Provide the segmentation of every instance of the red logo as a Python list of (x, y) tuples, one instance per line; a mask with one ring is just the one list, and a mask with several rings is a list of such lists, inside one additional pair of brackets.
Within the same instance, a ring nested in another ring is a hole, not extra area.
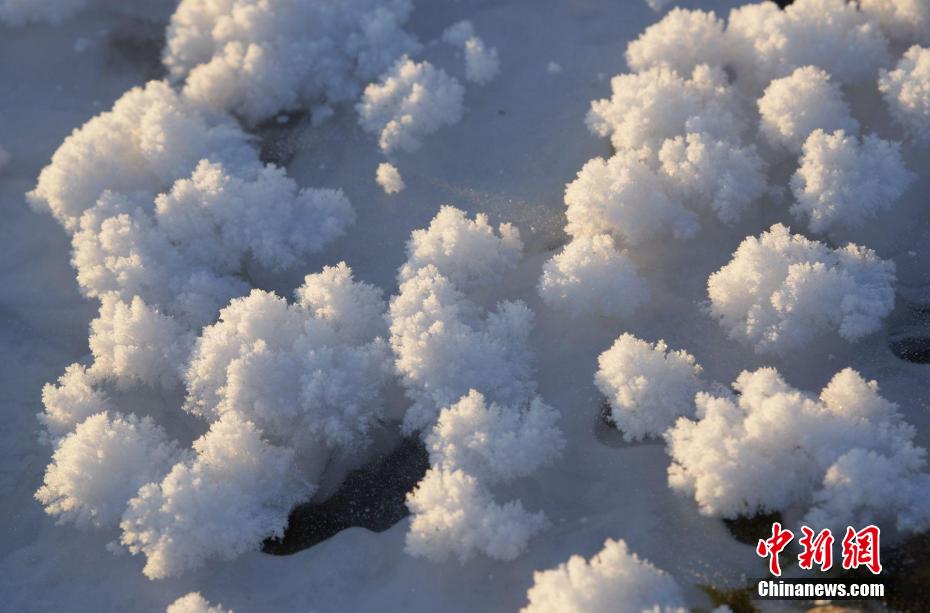
[(851, 527), (847, 527), (846, 533), (842, 542), (842, 565), (844, 569), (852, 569), (857, 568), (861, 565), (866, 567), (874, 574), (879, 574), (882, 570), (879, 547), (880, 529), (874, 525), (870, 525), (857, 532)]
[(770, 572), (775, 576), (781, 576), (781, 571), (778, 556), (781, 551), (793, 540), (794, 536), (793, 532), (787, 529), (783, 530), (780, 522), (775, 522), (772, 527), (772, 536), (768, 539), (759, 539), (757, 546), (756, 551), (759, 556), (763, 558), (770, 557)]
[[(857, 532), (853, 527), (847, 527), (842, 543), (842, 567), (847, 570), (865, 566), (874, 574), (879, 574), (882, 569), (880, 558), (880, 529), (874, 525), (870, 525)], [(803, 534), (798, 542), (803, 551), (798, 555), (799, 568), (810, 570), (817, 564), (822, 572), (833, 567), (833, 547), (835, 540), (830, 530), (825, 529), (817, 533), (807, 526), (802, 526), (801, 530)], [(759, 539), (755, 552), (762, 558), (769, 558), (769, 568), (772, 575), (781, 577), (781, 568), (778, 556), (794, 538), (793, 531), (783, 528), (778, 521), (772, 524), (772, 535), (767, 539)]]
[(800, 568), (809, 570), (813, 568), (814, 563), (818, 564), (822, 572), (829, 570), (833, 564), (833, 556), (832, 547), (835, 540), (830, 530), (826, 529), (822, 531), (814, 538), (814, 530), (806, 526), (802, 526), (803, 536), (799, 539), (799, 543), (803, 549), (802, 553), (798, 557)]

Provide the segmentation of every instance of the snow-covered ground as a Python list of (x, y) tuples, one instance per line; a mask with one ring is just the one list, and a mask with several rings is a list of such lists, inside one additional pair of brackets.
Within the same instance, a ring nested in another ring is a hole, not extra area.
[[(623, 539), (630, 550), (675, 578), (689, 607), (711, 605), (697, 585), (736, 587), (766, 568), (752, 547), (737, 542), (719, 519), (702, 515), (692, 495), (680, 495), (668, 486), (669, 455), (661, 438), (629, 443), (600, 419), (604, 396), (594, 382), (599, 357), (624, 332), (692, 354), (705, 381), (730, 384), (744, 370), (774, 366), (791, 386), (816, 394), (846, 366), (879, 383), (882, 397), (898, 404), (904, 420), (916, 427), (915, 445), (930, 446), (930, 367), (901, 360), (888, 349), (889, 339), (913, 335), (918, 318), (905, 302), (926, 304), (930, 289), (930, 222), (919, 198), (910, 197), (878, 223), (838, 234), (832, 245), (855, 239), (897, 265), (897, 306), (875, 332), (853, 343), (829, 336), (789, 353), (758, 353), (707, 315), (707, 277), (725, 265), (744, 239), (780, 222), (799, 232), (807, 227), (789, 214), (790, 193), (781, 207), (757, 208), (730, 226), (702, 214), (700, 240), (676, 240), (670, 234), (634, 250), (638, 273), (649, 280), (649, 305), (624, 318), (572, 317), (541, 300), (536, 287), (545, 263), (566, 244), (564, 190), (590, 158), (611, 156), (610, 144), (584, 127), (591, 101), (611, 97), (611, 76), (628, 71), (624, 53), (629, 42), (660, 17), (645, 2), (598, 0), (447, 0), (417, 2), (404, 29), (423, 44), (415, 61), (427, 61), (465, 85), (461, 119), (439, 117), (412, 135), (419, 148), (384, 148), (384, 132), (361, 127), (352, 95), (332, 104), (332, 116), (320, 124), (299, 113), (251, 128), (268, 148), (294, 152), (279, 161), (300, 187), (343, 189), (357, 216), (342, 236), (284, 272), (259, 267), (250, 274), (265, 289), (290, 298), (307, 275), (345, 260), (357, 280), (382, 288), (386, 297), (398, 294), (397, 270), (409, 259), (405, 246), (413, 230), (426, 228), (445, 203), (468, 214), (486, 213), (491, 226), (513, 222), (523, 242), (523, 259), (493, 286), (468, 293), (480, 307), (493, 308), (497, 300), (523, 300), (536, 316), (530, 339), (538, 395), (559, 413), (565, 444), (560, 457), (542, 463), (531, 475), (489, 488), (498, 503), (519, 499), (528, 512), (544, 511), (549, 523), (513, 561), (476, 557), (435, 561), (404, 552), (410, 518), (379, 534), (354, 527), (295, 555), (279, 557), (251, 551), (231, 560), (213, 560), (182, 575), (151, 580), (142, 573), (145, 557), (107, 551), (107, 542), (120, 540), (116, 527), (94, 530), (56, 524), (35, 498), (53, 449), (39, 439), (42, 387), (89, 354), (88, 327), (98, 312), (96, 302), (81, 295), (70, 261), (69, 237), (51, 216), (30, 209), (24, 197), (66, 135), (109, 107), (128, 89), (162, 76), (160, 25), (96, 7), (56, 25), (0, 26), (0, 145), (11, 157), (0, 169), (0, 249), (0, 387), (4, 425), (0, 432), (0, 498), (3, 502), (0, 547), (0, 608), (15, 611), (160, 611), (190, 591), (236, 611), (513, 611), (525, 606), (535, 572), (555, 568), (576, 554), (591, 559), (609, 539)], [(466, 56), (481, 49), (442, 42), (445, 29), (467, 18), (485, 46), (496, 48), (500, 73), (490, 80), (475, 75), (493, 73), (473, 57), (467, 75)], [(904, 154), (917, 178), (909, 194), (925, 194), (930, 185), (926, 148), (907, 143)], [(738, 1), (692, 1), (679, 4), (726, 14)], [(770, 173), (786, 186), (797, 158), (777, 164)], [(388, 160), (399, 174), (376, 181), (379, 165)], [(180, 396), (167, 391), (161, 401), (180, 405)], [(444, 90), (444, 104), (457, 93)]]

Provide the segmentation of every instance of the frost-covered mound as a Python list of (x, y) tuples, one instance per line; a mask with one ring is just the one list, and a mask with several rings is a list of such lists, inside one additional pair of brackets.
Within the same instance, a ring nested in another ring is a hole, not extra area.
[[(306, 277), (294, 305), (260, 289), (233, 301), (219, 313), (219, 322), (204, 328), (196, 342), (162, 358), (164, 369), (187, 363), (185, 409), (212, 424), (209, 431), (193, 443), (193, 452), (183, 452), (150, 417), (110, 415), (105, 410), (113, 405), (84, 368), (73, 364), (55, 387), (47, 386), (43, 394), (49, 438), (60, 437), (42, 488), (36, 493), (48, 513), (78, 524), (122, 528), (121, 542), (132, 552), (147, 555), (146, 574), (154, 578), (180, 574), (211, 558), (230, 558), (256, 548), (267, 536), (282, 535), (292, 506), (310, 497), (326, 469), (337, 470), (367, 446), (369, 431), (382, 415), (381, 389), (390, 373), (383, 300), (377, 288), (353, 280), (351, 270), (343, 263)], [(141, 317), (140, 329), (154, 328), (148, 344), (164, 343), (165, 334), (146, 318), (156, 317), (136, 297), (131, 311), (114, 319)], [(130, 356), (151, 368), (151, 352), (130, 343)], [(114, 354), (126, 361), (126, 350)]]
[(392, 298), (389, 311), (391, 341), (396, 357), (395, 364), (412, 405), (405, 415), (404, 429), (425, 431), (431, 468), (406, 500), (413, 517), (407, 539), (407, 552), (437, 560), (454, 555), (464, 562), (479, 551), (493, 558), (512, 560), (524, 550), (529, 539), (549, 524), (543, 514), (526, 512), (519, 500), (500, 505), (494, 501), (490, 486), (527, 476), (557, 456), (565, 443), (557, 424), (558, 413), (536, 396), (528, 338), (532, 324), (532, 312), (521, 302), (502, 302), (493, 313), (485, 313), (466, 293), (495, 285), (516, 265), (523, 247), (519, 234), (510, 224), (501, 224), (497, 235), (483, 214), (470, 221), (461, 210), (445, 205), (425, 230), (415, 230), (407, 245), (408, 261), (399, 269), (400, 293)]
[(200, 566), (206, 559), (229, 559), (258, 548), (262, 540), (270, 536), (282, 536), (290, 510), (297, 502), (309, 498), (313, 491), (297, 470), (292, 449), (271, 445), (263, 439), (257, 425), (231, 414), (214, 422), (207, 434), (194, 441), (192, 456), (174, 465), (163, 480), (143, 485), (130, 501), (122, 517), (120, 543), (132, 553), (146, 555), (145, 574), (152, 579), (177, 575)]
[(732, 57), (738, 73), (746, 83), (764, 87), (767, 81), (787, 76), (797, 69), (810, 64), (824, 69), (840, 82), (853, 83), (874, 79), (879, 69), (889, 61), (888, 44), (877, 25), (856, 8), (856, 4), (841, 0), (797, 0), (781, 11), (774, 2), (750, 4), (732, 10), (728, 19), (727, 34), (730, 39)]
[(210, 108), (232, 111), (252, 121), (268, 118), (281, 111), (355, 99), (365, 86), (402, 55), (417, 50), (419, 44), (402, 29), (412, 7), (410, 0), (351, 0), (336, 3), (318, 0), (290, 0), (272, 3), (256, 0), (225, 0), (218, 2), (182, 0), (168, 25), (164, 62), (174, 80), (184, 80), (184, 92), (191, 98)]
[(145, 192), (153, 196), (170, 188), (174, 181), (190, 175), (200, 160), (208, 158), (227, 167), (232, 171), (256, 171), (260, 165), (256, 151), (248, 145), (248, 137), (229, 116), (202, 111), (177, 94), (166, 82), (152, 81), (141, 87), (131, 89), (118, 99), (111, 110), (101, 113), (73, 132), (56, 151), (50, 163), (40, 174), (36, 187), (29, 194), (30, 203), (38, 209), (49, 210), (68, 231), (73, 232), (78, 229), (81, 215), (93, 206), (105, 190), (122, 193)]
[(535, 395), (531, 364), (532, 355), (527, 346), (533, 315), (522, 301), (503, 301), (489, 314), (468, 298), (464, 292), (493, 282), (515, 265), (522, 249), (519, 233), (507, 223), (500, 227), (500, 236), (496, 235), (483, 215), (469, 221), (462, 212), (452, 207), (443, 207), (426, 230), (414, 231), (407, 245), (408, 260), (399, 271), (399, 294), (391, 298), (389, 310), (390, 341), (395, 357), (395, 365), (408, 396), (414, 402), (405, 415), (404, 426), (407, 431), (421, 430), (434, 424), (440, 410), (452, 404), (472, 389), (482, 392), (493, 402), (516, 406), (526, 404)]
[[(669, 11), (661, 21), (648, 27), (637, 39), (629, 43), (626, 53), (627, 66), (639, 73), (658, 66), (665, 66), (683, 75), (689, 75), (699, 63), (720, 66), (726, 65), (730, 57), (730, 51), (727, 39), (724, 33), (725, 23), (715, 13), (698, 10), (691, 11), (675, 7)], [(695, 49), (700, 49), (700, 53), (695, 53)]]
[(642, 611), (654, 611), (662, 613), (684, 613), (687, 609), (680, 589), (672, 577), (630, 551), (625, 542), (607, 539), (602, 550), (589, 560), (575, 555), (555, 569), (535, 572), (533, 585), (527, 593), (529, 604), (520, 611), (524, 613), (581, 613), (615, 611), (623, 613), (638, 613)]
[[(429, 63), (396, 58), (419, 47), (400, 27), (412, 8), (406, 0), (347, 4), (311, 1), (272, 6), (263, 2), (181, 3), (169, 27), (164, 59), (182, 90), (160, 80), (133, 89), (64, 140), (28, 197), (34, 209), (50, 212), (71, 236), (77, 280), (84, 294), (102, 303), (90, 329), (91, 363), (71, 365), (57, 383), (44, 387), (43, 439), (55, 447), (43, 485), (36, 495), (48, 513), (84, 526), (122, 530), (120, 544), (147, 557), (145, 573), (152, 578), (181, 574), (212, 558), (231, 558), (255, 548), (265, 537), (283, 534), (290, 508), (311, 496), (327, 470), (339, 475), (360, 456), (383, 417), (382, 389), (393, 373), (381, 290), (355, 280), (344, 262), (307, 277), (292, 304), (270, 292), (252, 289), (251, 270), (291, 270), (344, 234), (356, 215), (341, 190), (302, 188), (280, 168), (260, 162), (254, 141), (228, 111), (253, 122), (284, 110), (355, 99), (365, 83), (393, 64), (398, 72), (369, 87), (360, 107), (364, 121), (380, 122), (393, 147), (414, 148), (418, 137), (460, 117), (463, 88)], [(510, 401), (513, 415), (554, 412), (534, 398), (526, 343), (531, 314), (521, 302), (508, 303), (484, 321), (463, 296), (448, 305), (475, 340), (471, 347), (456, 336), (436, 339), (437, 351), (462, 352), (463, 368), (484, 359), (490, 346), (501, 349), (501, 363), (484, 362), (487, 371), (438, 383), (427, 369), (427, 397), (407, 415), (409, 429), (429, 428), (439, 411), (474, 388), (486, 392), (493, 401)], [(522, 246), (518, 232), (505, 223), (500, 247), (484, 216), (468, 222), (460, 211), (444, 208), (429, 230), (411, 238), (411, 259), (405, 270), (441, 271), (464, 288), (485, 283), (513, 268)], [(497, 71), (496, 51), (486, 48), (470, 29), (463, 42), (468, 79), (484, 83)], [(185, 410), (209, 423), (206, 434), (170, 411), (183, 385)], [(403, 181), (389, 164), (381, 172), (387, 190), (400, 191)], [(126, 400), (155, 393), (162, 401), (136, 407)], [(417, 330), (413, 329), (391, 328), (392, 342)], [(499, 377), (501, 397), (483, 374)]]
[(739, 246), (729, 263), (708, 278), (710, 311), (732, 338), (750, 345), (758, 352), (783, 352), (804, 347), (824, 335), (838, 334), (843, 339), (853, 342), (880, 329), (882, 320), (894, 307), (894, 263), (880, 259), (873, 251), (851, 243), (839, 250), (790, 232), (787, 227), (777, 224), (757, 237), (747, 237)]
[(376, 183), (381, 186), (385, 193), (390, 194), (398, 193), (404, 190), (405, 184), (401, 175), (397, 168), (393, 165), (389, 163), (380, 163), (376, 170)]
[(380, 148), (387, 154), (398, 148), (405, 151), (416, 151), (421, 145), (420, 138), (436, 131), (442, 126), (458, 123), (462, 115), (464, 90), (458, 81), (427, 61), (418, 63), (405, 56), (397, 61), (390, 70), (382, 76), (380, 82), (368, 85), (357, 107), (360, 125), (368, 132), (378, 135)]
[(59, 147), (28, 197), (35, 209), (50, 211), (72, 236), (72, 260), (82, 292), (101, 301), (100, 316), (91, 326), (90, 346), (95, 359), (87, 375), (97, 379), (114, 378), (122, 385), (138, 383), (172, 388), (180, 383), (179, 372), (198, 330), (215, 319), (218, 309), (232, 297), (248, 292), (245, 270), (250, 261), (272, 269), (290, 268), (342, 235), (355, 218), (354, 210), (340, 190), (301, 188), (278, 167), (262, 164), (249, 138), (229, 116), (202, 112), (164, 82), (154, 81), (126, 93), (108, 110), (78, 129)]
[(609, 137), (616, 150), (638, 150), (646, 146), (655, 152), (664, 140), (690, 132), (706, 131), (715, 136), (731, 139), (737, 137), (743, 125), (739, 115), (738, 99), (735, 91), (729, 86), (726, 74), (720, 67), (703, 64), (695, 66), (692, 74), (680, 75), (663, 63), (639, 73), (617, 75), (611, 80), (612, 98), (594, 101), (587, 117), (588, 127), (598, 136)]
[(831, 82), (829, 74), (824, 70), (811, 66), (805, 66), (794, 71), (788, 76), (774, 80), (768, 85), (758, 103), (760, 118), (760, 130), (772, 146), (787, 148), (794, 153), (800, 152), (808, 135), (817, 129), (827, 131), (844, 130), (851, 133), (858, 132), (858, 122), (851, 117), (849, 108), (837, 83)]
[(738, 221), (754, 202), (766, 195), (769, 188), (766, 176), (766, 163), (757, 153), (754, 145), (740, 146), (724, 140), (716, 139), (708, 133), (700, 132), (675, 137), (664, 142), (658, 154), (661, 165), (660, 177), (664, 180), (670, 193), (679, 198), (693, 210), (712, 210), (722, 222), (731, 223)]
[(893, 70), (883, 70), (879, 82), (879, 88), (891, 110), (893, 116), (911, 136), (925, 142), (930, 140), (930, 80), (930, 48), (915, 45), (905, 53)]
[(192, 592), (179, 598), (167, 608), (166, 613), (233, 613), (233, 611), (225, 609), (221, 604), (216, 605), (212, 605), (199, 592)]
[(551, 308), (564, 311), (573, 317), (600, 315), (608, 317), (628, 317), (649, 300), (649, 290), (645, 281), (641, 278), (625, 252), (620, 252), (615, 249), (612, 237), (604, 234), (589, 237), (585, 236), (573, 240), (558, 254), (546, 262), (538, 286), (540, 297)]
[(567, 221), (566, 232), (573, 236), (589, 236), (608, 233), (627, 244), (636, 245), (666, 231), (676, 238), (689, 237), (697, 231), (696, 216), (665, 192), (660, 179), (636, 152), (625, 151), (606, 160), (599, 158), (592, 159), (579, 171), (577, 179), (566, 187)]
[(430, 452), (431, 469), (407, 498), (407, 504), (413, 516), (406, 542), (409, 553), (440, 561), (454, 554), (462, 562), (479, 552), (496, 559), (513, 560), (526, 548), (528, 540), (549, 525), (544, 513), (528, 513), (518, 499), (501, 505), (494, 501), (489, 486), (527, 476), (558, 456), (564, 444), (562, 434), (556, 424), (559, 413), (535, 397), (527, 407), (488, 405), (482, 394), (472, 390), (459, 401), (442, 411), (435, 427), (426, 439)]
[(522, 255), (523, 246), (518, 228), (507, 222), (499, 224), (496, 235), (485, 214), (477, 214), (474, 220), (469, 220), (464, 212), (452, 206), (443, 205), (426, 229), (414, 230), (406, 246), (407, 260), (398, 273), (399, 282), (403, 282), (415, 276), (420, 269), (432, 265), (462, 291), (468, 292), (477, 288), (496, 284), (515, 267)]
[(84, 420), (58, 444), (45, 475), (44, 484), (35, 495), (49, 514), (57, 515), (60, 523), (71, 521), (80, 526), (111, 527), (117, 525), (127, 502), (143, 484), (161, 477), (180, 456), (176, 443), (168, 439), (163, 429), (156, 425), (150, 417), (139, 418), (134, 415), (124, 416), (117, 414), (111, 418), (105, 410)]
[(798, 507), (808, 510), (809, 525), (842, 529), (847, 525), (894, 524), (900, 529), (918, 531), (930, 528), (930, 475), (926, 471), (926, 451), (913, 443), (915, 429), (901, 419), (897, 406), (879, 395), (876, 381), (866, 381), (853, 369), (840, 370), (816, 398), (790, 387), (774, 368), (742, 372), (733, 384), (736, 396), (697, 393), (697, 421), (681, 418), (666, 434), (671, 461), (668, 484), (674, 489), (694, 497), (702, 513), (730, 518)]
[(342, 262), (336, 267), (326, 267), (321, 273), (309, 275), (296, 293), (297, 303), (292, 305), (272, 293), (254, 289), (250, 295), (234, 300), (220, 312), (218, 323), (204, 328), (195, 345), (185, 377), (187, 393), (184, 409), (211, 422), (231, 414), (259, 425), (267, 439), (317, 453), (320, 445), (358, 447), (366, 442), (368, 431), (381, 415), (380, 389), (387, 377), (389, 361), (383, 313), (385, 307), (380, 291), (370, 285), (352, 280), (352, 271)]
[(622, 334), (610, 348), (598, 357), (599, 368), (594, 377), (596, 386), (606, 397), (611, 409), (609, 418), (622, 431), (625, 441), (639, 440), (647, 436), (661, 435), (678, 417), (693, 414), (693, 397), (702, 384), (700, 377), (702, 369), (693, 356), (682, 350), (672, 351), (662, 339), (652, 345), (629, 334)]
[(530, 398), (535, 387), (531, 380), (530, 353), (526, 345), (532, 322), (532, 314), (522, 302), (503, 302), (493, 312), (485, 313), (469, 300), (432, 264), (401, 284), (399, 294), (390, 300), (390, 340), (395, 353), (395, 364), (413, 405), (407, 412), (405, 427), (409, 432), (432, 424), (440, 408), (453, 402), (470, 389), (476, 388), (500, 402), (520, 404)]
[(804, 144), (798, 170), (791, 180), (791, 187), (797, 201), (791, 210), (796, 216), (809, 219), (809, 226), (812, 232), (823, 232), (835, 226), (851, 228), (860, 227), (869, 220), (890, 209), (915, 181), (916, 175), (906, 168), (902, 159), (899, 143), (885, 141), (871, 134), (859, 139), (838, 130), (830, 134), (819, 129), (811, 132)]
[[(301, 188), (282, 169), (261, 163), (251, 139), (228, 114), (208, 110), (162, 81), (128, 91), (115, 105), (74, 132), (58, 149), (28, 196), (34, 208), (51, 212), (71, 236), (78, 283), (87, 296), (101, 300), (99, 315), (90, 325), (91, 365), (72, 364), (58, 382), (43, 389), (45, 439), (56, 447), (42, 487), (36, 494), (48, 513), (83, 526), (123, 530), (119, 541), (132, 552), (147, 555), (145, 573), (154, 578), (182, 573), (212, 558), (230, 558), (256, 548), (266, 536), (282, 535), (292, 506), (309, 498), (327, 468), (338, 473), (368, 444), (368, 431), (381, 415), (380, 391), (389, 376), (389, 352), (381, 291), (355, 280), (345, 263), (306, 277), (293, 306), (271, 293), (250, 289), (249, 270), (256, 265), (270, 271), (296, 267), (343, 234), (356, 215), (341, 190)], [(153, 393), (174, 398), (184, 384), (187, 392), (184, 408), (211, 424), (206, 435), (171, 411), (170, 400), (133, 406), (131, 399)], [(194, 438), (192, 451), (180, 451)]]

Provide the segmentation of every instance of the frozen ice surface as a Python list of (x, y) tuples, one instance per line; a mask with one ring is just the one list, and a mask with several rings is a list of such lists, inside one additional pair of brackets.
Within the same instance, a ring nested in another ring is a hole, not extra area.
[[(536, 286), (545, 262), (565, 245), (563, 189), (590, 158), (611, 155), (607, 141), (588, 134), (583, 120), (593, 101), (611, 96), (609, 77), (627, 71), (623, 57), (628, 43), (658, 18), (645, 2), (514, 0), (495, 4), (478, 0), (418, 2), (405, 28), (425, 44), (454, 22), (468, 19), (501, 59), (501, 75), (481, 87), (466, 86), (462, 120), (423, 137), (420, 150), (397, 154), (407, 188), (387, 196), (371, 173), (385, 159), (350, 105), (333, 105), (330, 120), (320, 124), (317, 112), (307, 121), (288, 121), (287, 134), (299, 144), (286, 170), (300, 187), (342, 188), (355, 207), (358, 219), (345, 236), (301, 266), (282, 273), (258, 268), (249, 272), (257, 286), (289, 296), (305, 275), (345, 260), (359, 279), (397, 293), (396, 271), (406, 261), (410, 231), (426, 227), (443, 204), (454, 204), (471, 218), (485, 212), (491, 225), (512, 221), (524, 242), (524, 259), (493, 288), (473, 299), (491, 309), (498, 300), (524, 300), (536, 314), (531, 340), (538, 394), (558, 412), (566, 443), (561, 459), (505, 486), (507, 497), (544, 512), (551, 524), (512, 562), (478, 557), (436, 563), (404, 553), (409, 519), (380, 534), (354, 528), (287, 558), (252, 552), (230, 561), (214, 561), (190, 573), (152, 583), (143, 574), (141, 557), (113, 556), (104, 548), (119, 532), (57, 526), (33, 497), (53, 450), (39, 443), (42, 386), (88, 355), (87, 328), (97, 306), (81, 296), (69, 263), (69, 240), (51, 217), (28, 209), (23, 196), (68, 133), (108, 107), (132, 86), (143, 85), (158, 54), (139, 58), (117, 42), (126, 18), (95, 7), (57, 25), (0, 26), (0, 142), (13, 158), (0, 170), (0, 395), (5, 427), (0, 431), (0, 495), (6, 512), (0, 529), (0, 600), (12, 610), (162, 611), (185, 594), (199, 592), (208, 601), (240, 613), (260, 610), (519, 610), (536, 571), (556, 568), (575, 554), (590, 560), (608, 539), (623, 539), (633, 552), (670, 574), (691, 606), (709, 605), (694, 585), (736, 582), (761, 568), (751, 548), (734, 541), (720, 521), (702, 516), (693, 501), (676, 495), (667, 486), (668, 457), (660, 443), (606, 445), (595, 430), (603, 398), (593, 382), (597, 359), (623, 331), (687, 350), (704, 368), (704, 378), (732, 382), (740, 371), (774, 365), (794, 388), (819, 391), (835, 372), (848, 366), (877, 381), (916, 431), (915, 444), (930, 445), (930, 412), (919, 391), (930, 383), (926, 365), (905, 363), (887, 349), (889, 335), (907, 337), (917, 326), (908, 303), (929, 298), (930, 226), (913, 222), (921, 202), (913, 196), (927, 193), (927, 158), (907, 142), (904, 156), (923, 159), (923, 167), (908, 166), (921, 177), (878, 227), (868, 225), (841, 237), (875, 249), (880, 257), (896, 262), (899, 305), (879, 332), (851, 344), (838, 340), (784, 356), (758, 356), (700, 313), (708, 276), (727, 262), (746, 235), (757, 235), (775, 223), (791, 224), (790, 197), (783, 205), (752, 211), (730, 226), (702, 217), (699, 241), (666, 241), (629, 252), (637, 268), (650, 281), (650, 303), (625, 319), (570, 322), (538, 297)], [(417, 61), (429, 61), (465, 83), (465, 68), (449, 46), (426, 44)], [(737, 2), (688, 0), (686, 7), (713, 11), (724, 18)], [(904, 140), (895, 123), (878, 112), (879, 137)], [(137, 399), (149, 405), (180, 404), (181, 397)], [(855, 118), (882, 106), (850, 104)], [(550, 58), (558, 58), (558, 78), (544, 70)], [(782, 168), (785, 181), (796, 168), (793, 161)], [(77, 54), (77, 38), (92, 42)]]

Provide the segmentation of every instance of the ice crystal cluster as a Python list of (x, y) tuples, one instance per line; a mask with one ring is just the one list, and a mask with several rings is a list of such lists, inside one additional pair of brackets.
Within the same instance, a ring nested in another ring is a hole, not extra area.
[[(699, 246), (726, 231), (748, 232), (722, 266), (707, 277), (705, 305), (695, 305), (691, 317), (715, 320), (728, 340), (778, 364), (793, 354), (860, 342), (881, 331), (896, 302), (897, 265), (867, 245), (850, 242), (849, 236), (869, 236), (866, 226), (882, 228), (896, 209), (913, 206), (918, 156), (925, 154), (930, 78), (926, 32), (927, 2), (800, 0), (781, 10), (772, 2), (734, 8), (725, 22), (710, 11), (673, 9), (628, 46), (626, 60), (632, 72), (613, 77), (610, 97), (593, 102), (586, 121), (593, 134), (610, 139), (613, 155), (589, 160), (565, 190), (567, 246), (544, 265), (538, 289), (545, 304), (587, 317), (604, 315), (621, 324), (652, 305), (638, 261), (654, 266), (655, 254), (670, 242)], [(798, 510), (811, 522), (831, 527), (882, 520), (905, 532), (924, 530), (929, 524), (930, 475), (926, 471), (925, 450), (914, 443), (915, 429), (903, 420), (897, 405), (879, 395), (877, 383), (844, 366), (817, 396), (794, 388), (771, 366), (739, 373), (731, 391), (704, 378), (687, 346), (675, 350), (625, 333), (600, 358), (594, 381), (609, 402), (608, 417), (628, 441), (664, 436), (670, 457), (669, 486), (694, 499), (703, 514), (733, 518), (780, 510)]]
[[(430, 231), (413, 236), (405, 286), (388, 316), (382, 290), (358, 280), (344, 262), (307, 275), (292, 301), (257, 287), (256, 274), (297, 269), (346, 233), (357, 215), (340, 189), (300, 187), (283, 168), (262, 161), (249, 128), (281, 112), (306, 111), (325, 117), (339, 102), (356, 102), (361, 126), (379, 133), (383, 150), (416, 148), (424, 136), (461, 118), (464, 88), (441, 69), (409, 58), (422, 47), (403, 27), (413, 6), (406, 0), (362, 0), (346, 4), (301, 0), (274, 4), (252, 0), (211, 3), (183, 0), (169, 19), (163, 59), (170, 78), (132, 89), (65, 139), (27, 196), (33, 208), (52, 214), (72, 239), (72, 261), (82, 293), (100, 302), (99, 315), (90, 325), (91, 360), (73, 365), (43, 390), (42, 437), (54, 450), (37, 498), (57, 520), (119, 533), (118, 544), (146, 558), (145, 572), (151, 579), (181, 574), (213, 558), (228, 559), (257, 548), (265, 537), (282, 535), (293, 505), (311, 499), (320, 481), (358, 463), (384, 415), (383, 391), (398, 369), (416, 401), (405, 422), (412, 429), (428, 428), (443, 407), (450, 407), (473, 388), (484, 390), (494, 402), (506, 402), (511, 414), (492, 403), (485, 409), (488, 430), (509, 427), (532, 442), (545, 439), (556, 453), (561, 444), (552, 409), (534, 398), (526, 339), (531, 315), (524, 305), (510, 302), (485, 319), (452, 284), (486, 283), (513, 266), (522, 246), (518, 232), (507, 224), (497, 253), (483, 251), (496, 241), (484, 216), (469, 222), (457, 209), (442, 209)], [(472, 337), (471, 345), (441, 334), (431, 344), (438, 358), (476, 363), (495, 349), (503, 366), (497, 388), (480, 373), (465, 376), (414, 367), (411, 361), (433, 360), (416, 346), (420, 301), (436, 291), (449, 297), (448, 310), (434, 315)], [(61, 21), (84, 9), (115, 9), (105, 2), (0, 3), (0, 18), (7, 22)], [(467, 22), (460, 26), (468, 80), (484, 84), (498, 72), (498, 58)], [(377, 179), (389, 193), (404, 189), (396, 167), (382, 164)], [(459, 231), (463, 250), (453, 254), (437, 235)], [(177, 610), (210, 608), (196, 593), (175, 604)], [(545, 458), (520, 457), (523, 474)], [(506, 453), (505, 441), (486, 452)], [(491, 496), (480, 485), (475, 500)], [(491, 501), (477, 513), (494, 513)], [(542, 515), (526, 516), (538, 528)], [(522, 543), (507, 548), (511, 557)]]
[(529, 539), (548, 524), (543, 512), (527, 512), (519, 500), (498, 504), (490, 487), (529, 475), (558, 456), (565, 442), (557, 423), (560, 414), (537, 395), (528, 340), (534, 315), (522, 301), (503, 301), (490, 313), (469, 296), (480, 289), (496, 283), (516, 265), (523, 248), (518, 231), (509, 224), (501, 224), (496, 232), (483, 214), (470, 221), (462, 211), (448, 206), (442, 208), (427, 229), (414, 231), (407, 245), (408, 260), (399, 271), (400, 293), (391, 299), (389, 310), (390, 336), (397, 370), (412, 405), (407, 411), (403, 427), (426, 432), (431, 468), (406, 500), (413, 517), (407, 539), (408, 552), (438, 560), (454, 555), (465, 561), (479, 551), (493, 558), (512, 560), (524, 550)]
[(681, 591), (672, 577), (630, 551), (626, 542), (607, 539), (602, 550), (589, 560), (576, 555), (554, 569), (535, 572), (533, 585), (528, 592), (529, 604), (522, 609), (522, 613), (536, 613), (614, 611), (629, 613), (644, 611), (658, 611), (664, 613), (682, 613), (687, 611)]

